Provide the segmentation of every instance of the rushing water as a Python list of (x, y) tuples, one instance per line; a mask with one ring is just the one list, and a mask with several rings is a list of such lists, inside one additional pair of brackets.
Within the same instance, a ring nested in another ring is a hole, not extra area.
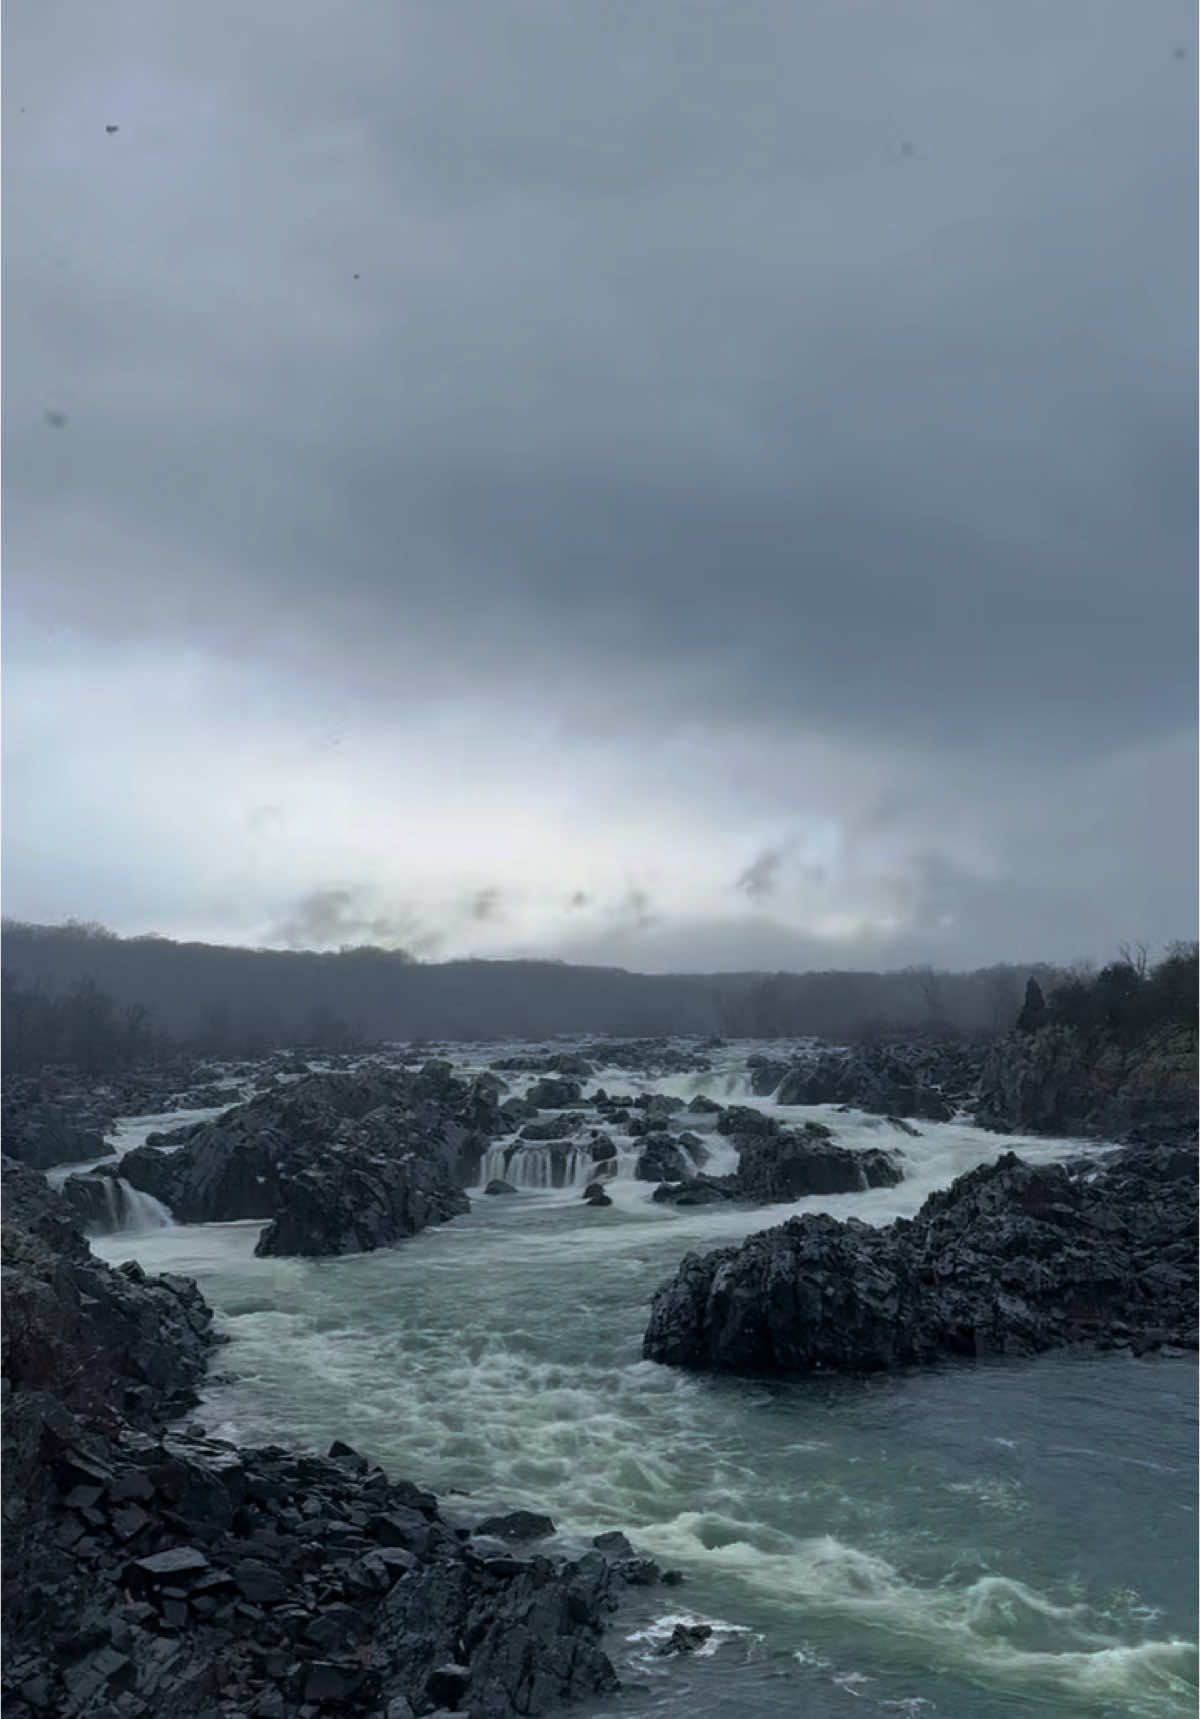
[[(915, 1211), (930, 1190), (997, 1152), (999, 1141), (964, 1124), (924, 1125), (913, 1140), (878, 1119), (818, 1110), (845, 1145), (900, 1147), (908, 1174), (901, 1186), (760, 1211), (655, 1207), (630, 1175), (636, 1144), (621, 1138), (611, 1209), (590, 1210), (572, 1187), (474, 1199), (472, 1213), (387, 1251), (322, 1262), (252, 1257), (260, 1223), (180, 1227), (98, 1239), (97, 1252), (196, 1275), (228, 1336), (198, 1414), (224, 1436), (325, 1446), (336, 1435), (441, 1493), (466, 1516), (517, 1503), (550, 1512), (568, 1544), (615, 1526), (687, 1577), (683, 1588), (645, 1590), (611, 1645), (628, 1689), (596, 1712), (634, 1715), (907, 1713), (982, 1719), (1018, 1714), (1187, 1715), (1195, 1712), (1195, 1364), (1190, 1358), (1071, 1355), (880, 1376), (770, 1383), (687, 1375), (639, 1359), (650, 1295), (688, 1250), (725, 1244), (796, 1211), (819, 1209), (880, 1223)], [(650, 1082), (611, 1072), (600, 1076), (611, 1090), (745, 1097), (743, 1044), (715, 1074)], [(720, 1624), (706, 1652), (686, 1661), (654, 1657), (653, 1646), (677, 1615)], [(1004, 1141), (1043, 1162), (1080, 1150), (1079, 1142)], [(730, 1148), (706, 1134), (719, 1170)]]

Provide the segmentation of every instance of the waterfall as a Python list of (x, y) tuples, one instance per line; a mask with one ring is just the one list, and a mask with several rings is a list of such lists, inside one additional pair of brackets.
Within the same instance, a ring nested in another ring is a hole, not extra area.
[(124, 1178), (104, 1175), (75, 1178), (73, 1188), (86, 1189), (86, 1213), (82, 1213), (85, 1231), (94, 1234), (138, 1233), (174, 1227), (174, 1221), (167, 1206), (150, 1194), (135, 1188)]
[(608, 1171), (603, 1163), (597, 1164), (587, 1150), (562, 1142), (544, 1143), (519, 1142), (491, 1145), (484, 1155), (481, 1172), (481, 1185), (493, 1179), (506, 1180), (513, 1186), (524, 1189), (546, 1189), (582, 1186)]

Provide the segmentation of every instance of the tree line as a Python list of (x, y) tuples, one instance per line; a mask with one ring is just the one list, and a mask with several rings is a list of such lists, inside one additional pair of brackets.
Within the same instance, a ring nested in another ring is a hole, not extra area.
[(1052, 1025), (1070, 1028), (1090, 1039), (1100, 1037), (1131, 1043), (1170, 1027), (1196, 1029), (1200, 952), (1195, 942), (1172, 943), (1158, 963), (1152, 963), (1144, 946), (1124, 947), (1119, 958), (1094, 973), (1078, 972), (1065, 975), (1046, 991), (1031, 975), (1017, 1022), (1017, 1030), (1027, 1034)]
[(93, 925), (34, 926), (7, 921), (4, 928), (3, 1036), (10, 1070), (61, 1062), (94, 1073), (186, 1052), (242, 1058), (285, 1046), (347, 1048), (389, 1040), (483, 1040), (589, 1034), (635, 1037), (675, 1033), (770, 1039), (809, 1036), (860, 1043), (902, 1036), (985, 1038), (1010, 1032), (1029, 1005), (1030, 979), (1049, 1018), (1119, 1021), (1121, 1030), (1163, 1008), (1194, 1008), (1195, 946), (1178, 945), (1156, 966), (1134, 952), (1098, 972), (1003, 964), (963, 974), (913, 966), (901, 971), (648, 975), (548, 961), (466, 961), (420, 964), (404, 953), (362, 946), (333, 953), (249, 949), (175, 942), (162, 937), (124, 938)]

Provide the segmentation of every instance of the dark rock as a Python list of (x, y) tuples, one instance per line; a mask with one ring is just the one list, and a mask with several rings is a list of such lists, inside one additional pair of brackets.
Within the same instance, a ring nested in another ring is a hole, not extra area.
[(585, 1187), (582, 1197), (589, 1205), (600, 1207), (609, 1207), (614, 1203), (600, 1182), (592, 1182)]
[(655, 1182), (680, 1180), (693, 1174), (693, 1166), (670, 1135), (658, 1134), (647, 1137), (634, 1169), (635, 1179)]
[(12, 1102), (5, 1093), (2, 1128), (4, 1154), (37, 1170), (45, 1170), (60, 1164), (87, 1162), (113, 1153), (114, 1149), (99, 1130), (65, 1108), (48, 1103)]
[[(417, 1073), (369, 1066), (352, 1074), (316, 1074), (231, 1108), (213, 1122), (190, 1126), (162, 1138), (176, 1149), (166, 1153), (148, 1145), (127, 1154), (116, 1168), (132, 1185), (161, 1199), (179, 1222), (204, 1222), (278, 1216), (294, 1224), (293, 1200), (306, 1205), (310, 1179), (329, 1172), (328, 1204), (353, 1197), (350, 1185), (364, 1187), (372, 1214), (362, 1226), (369, 1235), (397, 1227), (402, 1236), (425, 1205), (442, 1214), (422, 1221), (439, 1221), (463, 1209), (461, 1188), (476, 1181), (486, 1139), (503, 1128), (495, 1084), (486, 1076), (470, 1082), (455, 1079), (448, 1063), (429, 1062)], [(335, 1227), (353, 1236), (353, 1224)]]
[(759, 1204), (789, 1203), (803, 1197), (854, 1192), (872, 1187), (896, 1185), (904, 1176), (893, 1155), (878, 1149), (850, 1150), (832, 1143), (829, 1128), (809, 1122), (798, 1132), (740, 1135), (739, 1169), (725, 1177), (688, 1176), (658, 1186), (651, 1197), (657, 1203), (695, 1206), (730, 1200)]
[(369, 1460), (361, 1453), (341, 1440), (334, 1440), (330, 1446), (328, 1454), (331, 1459), (347, 1467), (356, 1473), (365, 1473), (369, 1467)]
[[(705, 1256), (689, 1255), (654, 1298), (642, 1352), (650, 1359), (737, 1372), (869, 1371), (954, 1356), (1027, 1355), (1072, 1342), (1112, 1340), (1119, 1330), (1196, 1346), (1196, 1154), (1135, 1149), (1098, 1168), (1032, 1167), (1010, 1154), (930, 1197), (914, 1220), (876, 1229), (856, 1221), (809, 1215)], [(1164, 1274), (1154, 1270), (1178, 1246), (1181, 1255)]]
[(1066, 1025), (1055, 1025), (1003, 1039), (990, 1050), (981, 1072), (974, 1119), (978, 1125), (995, 1131), (1097, 1138), (1138, 1143), (1175, 1145), (1195, 1142), (1197, 1126), (1196, 1029), (1180, 1027), (1163, 1029), (1127, 1043), (1111, 1037), (1091, 1037)]
[(259, 1560), (245, 1559), (234, 1565), (232, 1573), (238, 1589), (248, 1602), (256, 1606), (281, 1604), (287, 1597), (287, 1584), (277, 1570)]
[(288, 1255), (326, 1256), (378, 1249), (470, 1209), (469, 1202), (443, 1162), (411, 1154), (398, 1158), (372, 1152), (360, 1145), (337, 1144), (304, 1159), (296, 1153), (276, 1169), (276, 1215), (261, 1235), (254, 1252), (259, 1256)]
[(520, 1139), (533, 1142), (545, 1142), (565, 1140), (577, 1132), (582, 1125), (583, 1117), (576, 1113), (569, 1113), (565, 1115), (527, 1123), (520, 1131)]
[(779, 1133), (781, 1125), (776, 1119), (752, 1107), (742, 1106), (730, 1106), (720, 1116), (716, 1126), (719, 1133), (727, 1136), (746, 1137)]
[(671, 1183), (661, 1183), (654, 1189), (651, 1198), (654, 1203), (663, 1204), (667, 1203), (685, 1207), (708, 1205), (734, 1199), (733, 1177), (724, 1178), (694, 1177)]
[(493, 1177), (487, 1184), (483, 1190), (486, 1195), (505, 1195), (514, 1194), (519, 1191), (511, 1184), (506, 1181)]
[(879, 1150), (852, 1151), (838, 1146), (828, 1139), (829, 1130), (816, 1126), (799, 1132), (752, 1137), (744, 1141), (734, 1180), (738, 1197), (767, 1203), (792, 1201), (806, 1196), (845, 1193), (878, 1186), (892, 1186), (902, 1181), (902, 1172), (890, 1154)]
[(453, 1710), (467, 1693), (471, 1680), (470, 1667), (448, 1662), (436, 1668), (430, 1674), (426, 1686), (429, 1699), (440, 1705), (444, 1704)]
[(564, 1078), (548, 1078), (531, 1083), (526, 1095), (527, 1102), (540, 1109), (564, 1109), (581, 1101), (582, 1088), (578, 1080)]
[(361, 1667), (354, 1662), (313, 1661), (309, 1666), (304, 1680), (303, 1695), (307, 1703), (339, 1705), (345, 1702), (359, 1690), (364, 1682), (364, 1674)]
[(677, 1623), (668, 1641), (660, 1646), (656, 1651), (658, 1655), (665, 1656), (677, 1653), (688, 1653), (693, 1652), (710, 1638), (713, 1632), (712, 1626), (701, 1623), (695, 1624)]
[(768, 1097), (772, 1095), (789, 1072), (789, 1065), (782, 1061), (759, 1054), (754, 1054), (747, 1058), (746, 1066), (751, 1075), (751, 1089), (755, 1096)]
[(133, 1561), (126, 1573), (126, 1579), (131, 1587), (174, 1585), (191, 1586), (196, 1579), (208, 1573), (212, 1567), (208, 1557), (196, 1547), (185, 1546), (173, 1548)]
[(983, 1053), (973, 1047), (924, 1041), (856, 1048), (815, 1047), (797, 1056), (775, 1092), (776, 1102), (783, 1105), (838, 1104), (888, 1116), (914, 1116), (937, 1121), (950, 1120), (957, 1109), (970, 1102), (978, 1082)]
[(635, 1549), (621, 1531), (607, 1531), (593, 1537), (592, 1546), (607, 1557), (614, 1558), (633, 1558)]

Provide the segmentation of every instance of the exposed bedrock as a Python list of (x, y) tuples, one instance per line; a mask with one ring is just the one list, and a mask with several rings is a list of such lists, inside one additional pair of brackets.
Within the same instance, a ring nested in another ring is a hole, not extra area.
[(824, 1369), (867, 1371), (958, 1356), (1025, 1355), (1082, 1341), (1143, 1347), (1169, 1342), (1195, 1348), (1197, 1327), (1196, 1154), (1186, 1151), (1131, 1149), (1104, 1165), (1034, 1167), (1011, 1154), (969, 1173), (927, 1200), (917, 1217), (880, 1228), (820, 1215), (796, 1217), (737, 1246), (688, 1256), (654, 1298), (642, 1352), (650, 1359), (691, 1367), (750, 1373), (801, 1373)]
[(500, 1084), (493, 1075), (466, 1082), (453, 1076), (449, 1063), (431, 1062), (415, 1073), (373, 1068), (352, 1074), (319, 1074), (231, 1109), (215, 1120), (156, 1137), (111, 1168), (135, 1186), (164, 1202), (179, 1222), (207, 1222), (251, 1218), (273, 1219), (258, 1248), (265, 1253), (327, 1254), (384, 1246), (468, 1209), (463, 1186), (476, 1183), (487, 1142), (506, 1125), (498, 1110)]

